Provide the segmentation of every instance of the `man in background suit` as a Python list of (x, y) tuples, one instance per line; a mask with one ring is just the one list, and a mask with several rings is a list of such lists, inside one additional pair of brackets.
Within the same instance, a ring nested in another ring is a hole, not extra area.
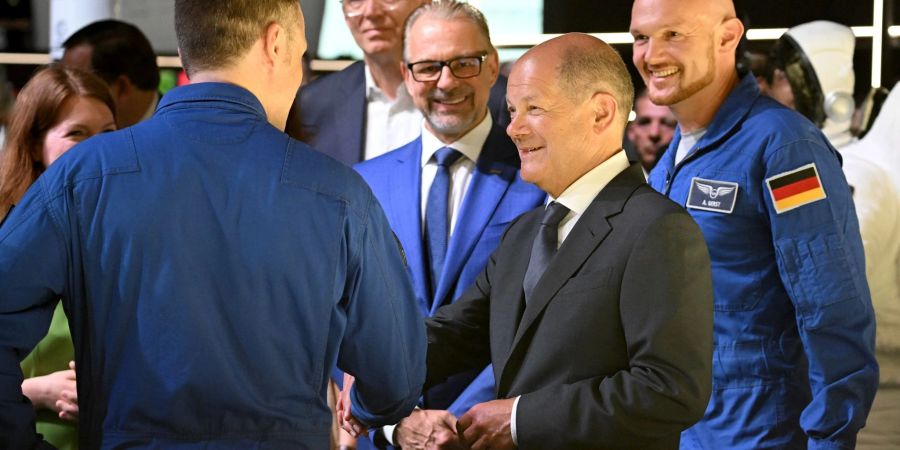
[[(286, 132), (347, 165), (373, 158), (410, 142), (419, 135), (422, 116), (405, 88), (401, 71), (403, 54), (402, 41), (404, 23), (412, 11), (431, 0), (345, 0), (342, 4), (346, 24), (364, 55), (363, 61), (355, 63), (340, 71), (317, 79), (298, 91), (288, 119)], [(505, 101), (505, 78), (501, 77), (491, 90), (490, 110), (494, 120), (505, 126), (508, 122)]]
[(130, 126), (150, 118), (155, 111), (160, 98), (159, 85), (160, 76), (153, 47), (145, 35), (135, 25), (112, 19), (107, 19), (91, 23), (75, 32), (63, 42), (64, 51), (61, 62), (67, 66), (78, 68), (95, 73), (106, 81), (115, 100), (117, 125), (119, 129)]
[[(545, 193), (518, 177), (519, 160), (515, 145), (488, 112), (488, 95), (498, 76), (498, 56), (491, 43), (486, 21), (480, 11), (465, 3), (445, 1), (427, 5), (413, 12), (406, 24), (403, 73), (406, 87), (424, 117), (420, 136), (408, 144), (377, 158), (359, 164), (355, 167), (373, 189), (405, 251), (420, 311), (424, 317), (429, 317), (440, 307), (458, 297), (473, 283), (499, 242), (501, 234), (515, 217), (544, 203)], [(430, 389), (424, 396), (421, 408), (399, 423), (398, 428), (385, 427), (383, 437), (390, 443), (406, 448), (416, 448), (430, 439), (452, 441), (456, 439), (455, 419), (474, 405), (494, 398), (493, 369), (482, 364)], [(455, 159), (441, 166), (444, 156)], [(442, 222), (435, 227), (430, 218)], [(375, 433), (376, 444), (383, 436)]]
[(584, 34), (568, 34), (534, 47), (515, 64), (509, 80), (508, 101), (512, 122), (506, 130), (517, 146), (522, 162), (521, 175), (551, 195), (549, 205), (521, 216), (506, 230), (501, 243), (473, 287), (454, 303), (439, 310), (428, 322), (427, 387), (455, 373), (492, 361), (495, 373), (497, 399), (475, 406), (457, 422), (462, 439), (475, 449), (535, 448), (550, 449), (609, 448), (678, 448), (680, 432), (702, 416), (711, 390), (712, 298), (709, 256), (699, 229), (686, 211), (646, 186), (640, 164), (629, 162), (621, 146), (634, 95), (630, 77), (620, 56), (604, 42)]

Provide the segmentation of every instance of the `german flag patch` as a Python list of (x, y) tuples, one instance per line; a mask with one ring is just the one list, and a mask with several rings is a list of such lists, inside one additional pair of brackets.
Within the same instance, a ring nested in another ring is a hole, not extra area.
[(811, 163), (794, 170), (770, 177), (766, 181), (776, 213), (780, 214), (790, 210), (827, 198), (826, 194), (822, 186), (815, 164)]

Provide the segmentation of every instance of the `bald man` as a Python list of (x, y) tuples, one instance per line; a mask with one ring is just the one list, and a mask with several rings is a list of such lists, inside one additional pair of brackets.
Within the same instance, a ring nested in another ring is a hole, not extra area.
[[(534, 47), (515, 64), (509, 80), (507, 101), (513, 122), (506, 128), (522, 160), (521, 177), (549, 194), (551, 203), (522, 215), (511, 224), (477, 281), (457, 300), (428, 319), (427, 387), (452, 375), (493, 363), (497, 399), (474, 406), (456, 422), (461, 439), (475, 449), (585, 449), (608, 448), (677, 449), (680, 433), (702, 416), (710, 391), (712, 339), (712, 295), (708, 253), (698, 227), (684, 210), (645, 184), (641, 164), (629, 162), (621, 145), (633, 95), (630, 77), (620, 56), (604, 42), (584, 34), (568, 34)], [(657, 276), (647, 280), (647, 271)]]
[(655, 103), (670, 106), (679, 124), (669, 149), (649, 176), (650, 185), (687, 209), (701, 227), (710, 251), (713, 267), (715, 332), (713, 394), (704, 418), (682, 435), (682, 449), (829, 448), (853, 448), (858, 430), (864, 425), (878, 383), (878, 367), (873, 356), (875, 324), (865, 270), (862, 242), (850, 190), (842, 174), (838, 154), (814, 124), (769, 98), (761, 96), (752, 73), (738, 74), (735, 68), (735, 48), (744, 30), (729, 0), (635, 0), (630, 31), (634, 37), (634, 63), (648, 87), (649, 98)]

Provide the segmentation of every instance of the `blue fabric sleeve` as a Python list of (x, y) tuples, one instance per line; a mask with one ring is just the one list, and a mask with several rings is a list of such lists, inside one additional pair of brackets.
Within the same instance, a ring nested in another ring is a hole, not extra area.
[(21, 386), (23, 379), (20, 363), (31, 351), (48, 330), (57, 301), (64, 291), (66, 276), (66, 255), (63, 237), (48, 207), (43, 200), (43, 191), (37, 182), (10, 215), (0, 230), (0, 448), (35, 448), (45, 445), (35, 430), (35, 412), (33, 406), (22, 393)]
[(835, 150), (812, 140), (798, 140), (775, 150), (767, 155), (765, 179), (770, 178), (812, 164), (815, 168), (826, 197), (777, 214), (772, 195), (763, 182), (764, 193), (780, 277), (794, 305), (797, 323), (809, 365), (809, 379), (813, 398), (801, 415), (801, 426), (809, 439), (809, 448), (833, 448), (837, 445), (852, 448), (858, 431), (863, 426), (875, 394), (878, 382), (878, 367), (874, 357), (875, 319), (865, 275), (865, 265), (859, 227), (849, 188)]
[(417, 403), (425, 377), (425, 344), (424, 323), (416, 307), (415, 296), (396, 241), (381, 208), (372, 196), (366, 215), (359, 225), (360, 232), (351, 232), (349, 242), (350, 249), (347, 324), (338, 362), (338, 368), (357, 377), (351, 395), (351, 412), (357, 419), (370, 426), (381, 426), (396, 423), (410, 413)]

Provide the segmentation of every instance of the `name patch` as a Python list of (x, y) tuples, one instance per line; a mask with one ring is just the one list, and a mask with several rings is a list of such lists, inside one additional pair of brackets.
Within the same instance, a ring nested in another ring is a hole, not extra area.
[(734, 182), (710, 180), (694, 177), (692, 180), (686, 206), (688, 208), (729, 214), (733, 212), (736, 202), (739, 184)]

